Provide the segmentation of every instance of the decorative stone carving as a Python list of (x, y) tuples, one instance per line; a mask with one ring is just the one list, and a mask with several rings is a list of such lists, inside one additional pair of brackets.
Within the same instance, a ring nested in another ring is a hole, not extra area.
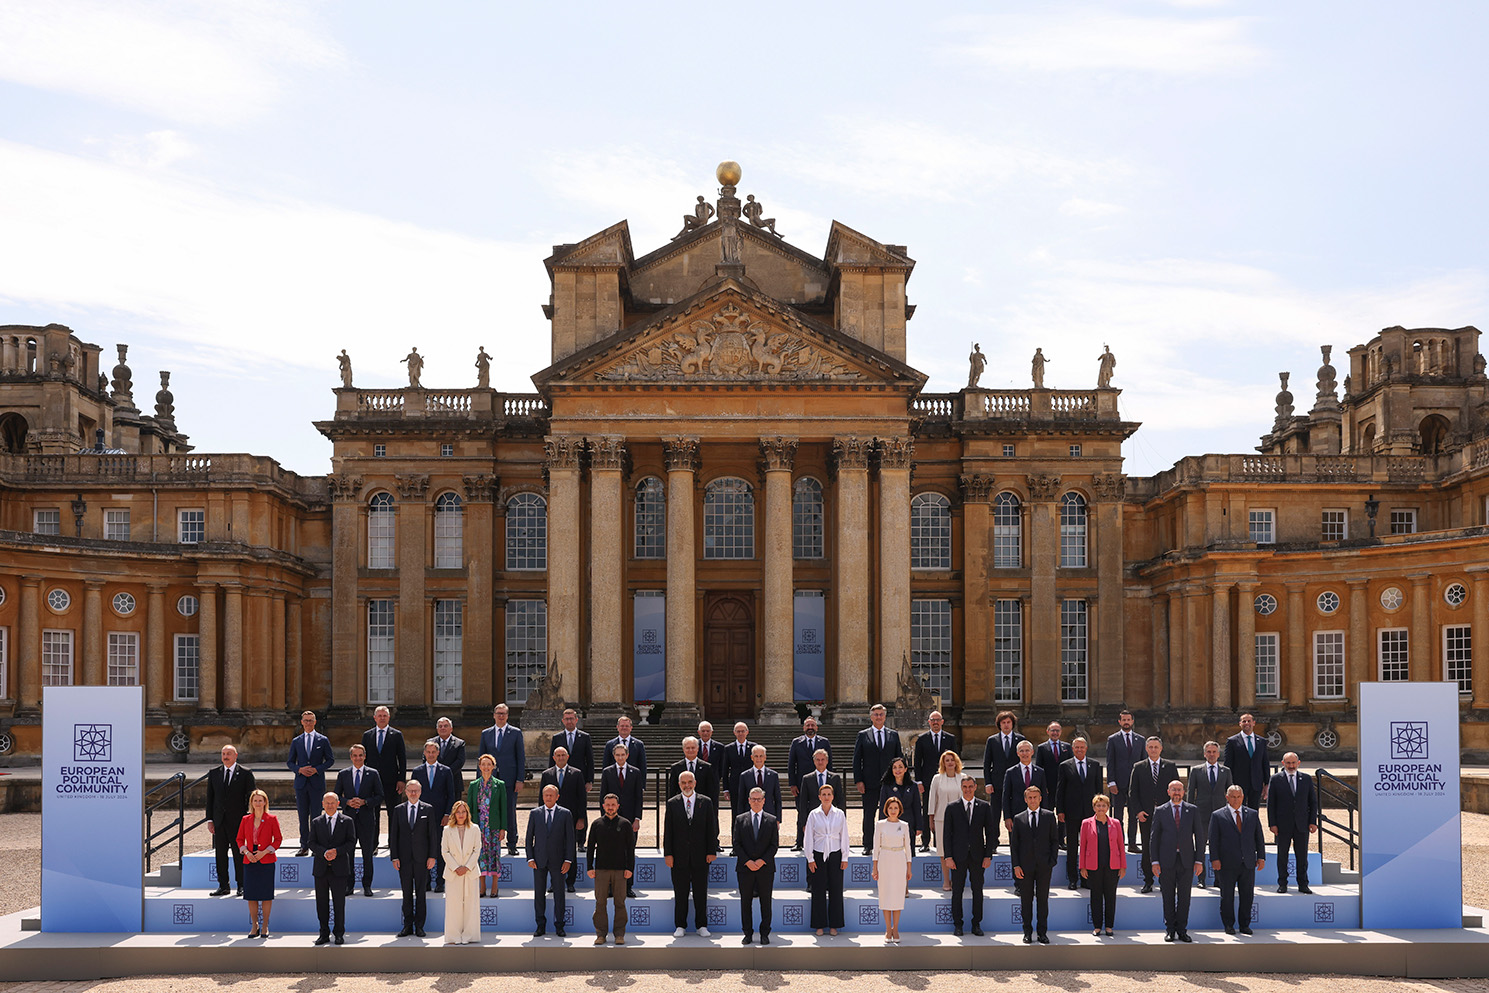
[(870, 439), (854, 437), (834, 439), (832, 445), (832, 457), (835, 471), (852, 470), (867, 470), (873, 443)]
[(484, 346), (480, 346), (478, 352), (475, 363), (478, 373), (477, 387), (481, 389), (490, 389), (490, 356), (484, 351)]
[(761, 453), (761, 471), (781, 470), (791, 471), (799, 442), (793, 438), (773, 437), (775, 438), (761, 438), (759, 442)]
[(132, 371), (126, 361), (128, 344), (116, 344), (118, 362), (113, 369), (112, 396), (119, 408), (133, 408), (132, 385)]
[(343, 388), (352, 388), (353, 384), (353, 374), (351, 361), (348, 353), (346, 349), (342, 349), (337, 358)]
[(704, 196), (699, 195), (692, 215), (683, 214), (683, 229), (669, 240), (676, 241), (691, 232), (705, 227), (715, 213), (714, 208), (706, 200)]
[(969, 355), (969, 375), (967, 387), (972, 390), (978, 387), (980, 379), (986, 368), (986, 356), (980, 351), (980, 344), (974, 342), (972, 351)]
[(108, 377), (104, 374), (100, 373), (98, 378), (97, 391), (101, 394), (107, 394), (109, 387), (109, 382)]
[(170, 428), (174, 428), (174, 397), (169, 388), (170, 371), (160, 371), (161, 388), (157, 393), (155, 399), (155, 419), (161, 424)]
[(1336, 371), (1330, 360), (1332, 345), (1321, 345), (1322, 363), (1317, 372), (1317, 396), (1319, 400), (1334, 398), (1337, 384)]
[(1288, 389), (1289, 372), (1280, 372), (1280, 389), (1275, 398), (1275, 405), (1276, 416), (1274, 422), (1274, 433), (1278, 433), (1287, 427), (1294, 413), (1293, 395)]
[(557, 656), (555, 655), (544, 675), (537, 678), (530, 689), (524, 709), (524, 720), (531, 725), (533, 713), (549, 713), (560, 714), (564, 708), (564, 700), (562, 694), (563, 677), (561, 672), (557, 671)]
[(695, 320), (675, 334), (642, 347), (597, 374), (599, 379), (656, 381), (689, 378), (723, 380), (820, 380), (824, 379), (857, 380), (863, 375), (810, 341), (756, 319), (729, 302), (708, 319)]
[(327, 478), (329, 490), (333, 501), (355, 501), (360, 494), (363, 484), (363, 477), (343, 474), (329, 474)]
[(664, 461), (668, 471), (684, 471), (696, 473), (701, 466), (698, 439), (681, 437), (664, 440)]
[(725, 221), (722, 226), (720, 234), (721, 264), (727, 266), (741, 266), (741, 249), (740, 238), (736, 224), (731, 221)]
[(1093, 489), (1099, 498), (1110, 500), (1119, 499), (1124, 495), (1124, 478), (1118, 474), (1111, 473), (1107, 474), (1099, 474), (1093, 477)]
[(425, 474), (396, 474), (395, 478), (396, 486), (401, 499), (410, 500), (423, 498), (429, 485), (429, 476)]
[(1036, 500), (1052, 500), (1058, 495), (1061, 485), (1061, 478), (1058, 474), (1042, 473), (1027, 475), (1027, 482), (1030, 498)]
[(1111, 388), (1111, 381), (1116, 362), (1114, 354), (1110, 350), (1109, 346), (1104, 345), (1104, 351), (1098, 358), (1099, 366), (1097, 388)]
[(907, 437), (877, 438), (880, 469), (902, 469), (911, 467), (914, 451), (914, 445), (913, 440)]
[[(897, 694), (895, 715), (898, 726), (916, 726), (924, 722), (926, 713), (935, 706), (934, 696), (917, 675), (913, 672), (913, 667), (907, 655), (902, 655), (902, 667), (897, 679)], [(905, 719), (911, 714), (918, 715), (911, 719), (913, 724)]]
[(545, 466), (546, 470), (576, 470), (580, 468), (584, 447), (584, 438), (569, 436), (549, 436), (544, 440)]
[(964, 474), (959, 477), (964, 500), (968, 503), (986, 503), (990, 501), (995, 489), (995, 480), (993, 476), (982, 474)]
[(1486, 378), (1486, 361), (1485, 356), (1481, 353), (1476, 353), (1473, 360), (1473, 375), (1475, 379), (1482, 380)]
[(1045, 367), (1048, 361), (1043, 355), (1042, 348), (1037, 347), (1031, 362), (1031, 373), (1034, 389), (1044, 389), (1044, 375)]
[(592, 469), (603, 470), (623, 470), (627, 453), (623, 438), (601, 437), (589, 440), (590, 462)]
[(742, 209), (744, 215), (749, 221), (752, 226), (765, 229), (778, 238), (784, 237), (775, 229), (776, 218), (762, 218), (763, 208), (753, 195), (747, 195), (747, 202)]
[(494, 501), (496, 493), (499, 488), (499, 478), (492, 475), (479, 474), (475, 475), (462, 476), (462, 484), (464, 491), (465, 501), (471, 503), (486, 503)]
[(421, 388), (421, 377), (424, 360), (415, 346), (403, 361), (407, 364), (410, 388)]

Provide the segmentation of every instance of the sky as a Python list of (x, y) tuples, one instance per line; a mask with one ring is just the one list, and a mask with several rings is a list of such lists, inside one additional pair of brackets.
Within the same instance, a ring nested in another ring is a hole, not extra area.
[(1112, 347), (1123, 415), (1145, 425), (1123, 448), (1129, 475), (1152, 475), (1186, 455), (1251, 451), (1272, 423), (1278, 371), (1290, 371), (1299, 409), (1311, 406), (1320, 345), (1331, 344), (1342, 381), (1349, 349), (1386, 327), (1459, 327), (1489, 320), (1489, 242), (1485, 242), (1489, 5), (1478, 2), (1135, 0), (1083, 4), (1003, 0), (975, 3), (566, 4), (107, 0), (6, 0), (0, 7), (0, 324), (65, 324), (106, 351), (127, 342), (139, 402), (162, 370), (171, 370), (177, 422), (200, 451), (268, 454), (301, 474), (329, 472), (330, 445), (311, 425), (332, 415), (339, 349), (349, 350), (359, 387), (406, 385), (401, 358), (417, 343), (429, 388), (474, 386), (477, 346), (494, 353), (493, 386), (523, 392), (549, 360), (545, 256), (625, 218), (638, 256), (667, 242), (698, 194), (716, 196), (715, 165), (732, 158), (788, 242), (820, 255), (833, 219), (886, 243), (907, 245), (913, 259), (908, 355), (935, 393), (963, 387), (973, 340), (990, 356), (983, 386), (1028, 388), (1031, 353), (1042, 346), (1052, 389), (1094, 387), (1102, 345)]

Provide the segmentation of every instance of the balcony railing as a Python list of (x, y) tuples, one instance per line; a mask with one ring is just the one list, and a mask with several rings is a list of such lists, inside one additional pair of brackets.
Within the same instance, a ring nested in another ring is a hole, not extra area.
[(142, 484), (268, 484), (311, 495), (313, 481), (283, 468), (273, 458), (243, 454), (155, 454), (149, 455), (115, 454), (83, 454), (0, 455), (0, 481), (10, 484), (51, 484), (62, 485), (122, 482)]
[(363, 417), (380, 418), (397, 417), (408, 418), (543, 419), (549, 416), (548, 403), (538, 394), (506, 394), (487, 389), (429, 390), (421, 387), (389, 390), (338, 389), (337, 419)]

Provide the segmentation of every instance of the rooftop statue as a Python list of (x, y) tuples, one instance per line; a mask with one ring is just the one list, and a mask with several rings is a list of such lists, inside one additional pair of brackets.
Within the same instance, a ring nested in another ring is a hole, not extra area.
[(974, 343), (973, 350), (969, 355), (969, 370), (968, 389), (976, 389), (986, 366), (986, 356), (981, 352), (979, 343)]
[(1110, 388), (1112, 376), (1116, 362), (1114, 354), (1110, 350), (1109, 346), (1104, 345), (1104, 351), (1098, 359), (1099, 365), (1097, 388)]
[(752, 226), (765, 229), (778, 238), (783, 237), (775, 228), (776, 218), (762, 218), (763, 207), (753, 195), (747, 195), (747, 202), (743, 208), (744, 215), (750, 222)]
[(351, 388), (353, 385), (353, 372), (350, 358), (346, 349), (342, 349), (337, 358), (343, 388)]
[(484, 346), (480, 346), (475, 363), (478, 373), (478, 388), (485, 389), (489, 388), (490, 355), (484, 351)]
[(1044, 374), (1045, 366), (1048, 360), (1043, 356), (1042, 348), (1036, 348), (1036, 351), (1032, 359), (1031, 368), (1032, 377), (1034, 388), (1039, 389), (1044, 389)]
[(698, 195), (693, 215), (683, 215), (683, 229), (670, 240), (677, 240), (692, 231), (700, 229), (706, 225), (714, 214), (714, 207), (707, 203), (704, 196)]
[(414, 347), (404, 360), (408, 367), (409, 383), (410, 388), (421, 388), (420, 380), (424, 361), (417, 351), (417, 347)]

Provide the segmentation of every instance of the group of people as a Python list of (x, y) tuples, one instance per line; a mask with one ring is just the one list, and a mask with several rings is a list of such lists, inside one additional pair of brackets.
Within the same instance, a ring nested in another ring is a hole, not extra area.
[[(1190, 892), (1213, 872), (1226, 933), (1248, 934), (1255, 875), (1265, 864), (1265, 842), (1258, 809), (1265, 802), (1278, 848), (1279, 891), (1287, 891), (1287, 850), (1295, 851), (1299, 892), (1308, 890), (1306, 847), (1320, 815), (1317, 793), (1292, 752), (1283, 757), (1283, 770), (1271, 777), (1267, 746), (1248, 713), (1227, 743), (1206, 742), (1204, 763), (1190, 769), (1186, 786), (1158, 737), (1136, 734), (1129, 710), (1106, 742), (1107, 775), (1082, 736), (1066, 743), (1056, 722), (1037, 746), (1016, 730), (1016, 715), (1002, 711), (984, 749), (984, 796), (961, 763), (959, 743), (935, 711), (907, 757), (882, 705), (872, 707), (869, 726), (856, 733), (850, 775), (862, 805), (863, 854), (870, 857), (886, 939), (896, 942), (919, 835), (922, 853), (934, 846), (950, 896), (954, 935), (965, 934), (964, 895), (971, 888), (970, 933), (981, 936), (985, 874), (1006, 830), (1026, 942), (1047, 943), (1049, 892), (1054, 871), (1063, 861), (1068, 888), (1089, 888), (1093, 935), (1114, 935), (1116, 887), (1127, 871), (1128, 848), (1139, 852), (1145, 893), (1161, 887), (1167, 941), (1187, 941)], [(517, 798), (528, 780), (524, 737), (501, 703), (481, 736), (475, 776), (465, 783), (466, 745), (444, 718), (422, 746), (422, 762), (409, 767), (405, 739), (383, 706), (328, 790), (325, 779), (336, 758), (312, 711), (304, 712), (286, 764), (294, 772), (301, 856), (312, 855), (321, 944), (343, 942), (346, 898), (356, 892), (355, 856), (361, 848), (361, 890), (371, 896), (382, 808), (388, 808), (387, 847), (403, 893), (403, 935), (425, 936), (428, 891), (445, 892), (445, 943), (480, 941), (480, 899), (497, 896), (502, 850), (517, 857)], [(850, 852), (846, 777), (832, 768), (832, 746), (811, 717), (788, 749), (786, 785), (741, 721), (729, 743), (715, 741), (708, 721), (682, 741), (682, 758), (668, 766), (660, 846), (673, 886), (675, 936), (693, 929), (706, 938), (709, 865), (719, 857), (722, 799), (727, 798), (745, 944), (769, 943), (776, 862), (787, 790), (798, 808), (794, 851), (804, 852), (811, 896), (810, 925), (819, 935), (844, 927), (844, 878)], [(539, 801), (528, 815), (522, 853), (534, 877), (535, 936), (546, 935), (550, 896), (556, 935), (565, 937), (565, 896), (575, 892), (580, 851), (595, 887), (594, 944), (624, 943), (647, 774), (646, 748), (624, 716), (596, 759), (594, 744), (570, 708), (550, 741), (548, 767), (539, 775)], [(230, 744), (208, 777), (207, 816), (217, 855), (218, 895), (228, 895), (228, 862), (250, 913), (250, 937), (268, 936), (276, 856), (284, 837), (263, 793)], [(601, 816), (588, 815), (598, 765)]]

